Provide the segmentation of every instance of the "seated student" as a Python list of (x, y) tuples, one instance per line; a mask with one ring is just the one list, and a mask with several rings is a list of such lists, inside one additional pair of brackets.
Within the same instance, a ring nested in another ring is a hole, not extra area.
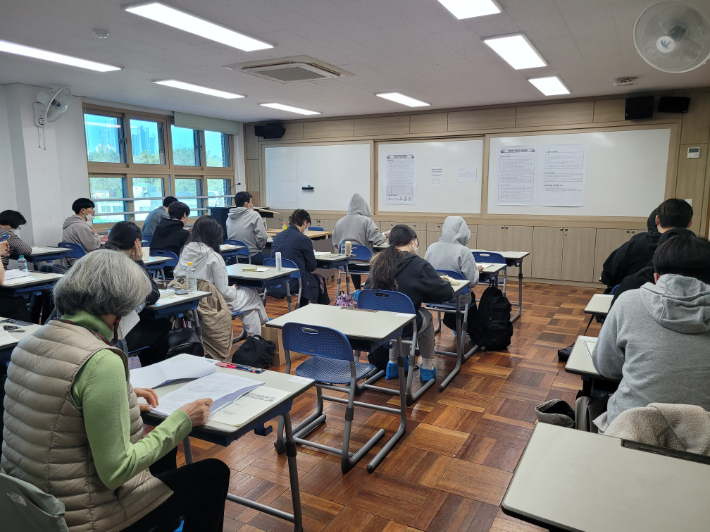
[[(454, 293), (450, 283), (442, 279), (429, 262), (418, 256), (418, 235), (407, 225), (396, 225), (389, 233), (389, 247), (374, 257), (371, 263), (371, 273), (365, 285), (365, 289), (369, 288), (402, 292), (411, 299), (417, 312), (417, 331), (425, 333), (418, 337), (419, 351), (422, 357), (420, 377), (423, 383), (436, 378), (436, 369), (434, 365), (435, 346), (434, 331), (432, 324), (432, 316), (428, 310), (421, 307), (423, 302), (442, 303), (454, 299)], [(386, 379), (394, 379), (398, 376), (396, 347), (390, 350), (386, 373)], [(405, 329), (404, 336), (411, 335), (411, 328), (408, 333)]]
[[(302, 284), (302, 294), (300, 305), (304, 306), (309, 303), (329, 304), (330, 302), (324, 277), (314, 273), (317, 265), (312, 241), (304, 234), (312, 222), (309, 213), (302, 209), (296, 209), (289, 217), (289, 225), (287, 229), (279, 233), (274, 237), (272, 245), (272, 258), (279, 251), (283, 259), (292, 260), (299, 268)], [(290, 282), (290, 289), (292, 294), (296, 293), (298, 289), (297, 281), (293, 278)], [(276, 290), (269, 290), (279, 297), (285, 296), (285, 288), (283, 292)]]
[[(428, 247), (424, 258), (437, 270), (453, 270), (462, 273), (468, 281), (471, 288), (475, 287), (478, 283), (481, 267), (476, 264), (472, 251), (466, 247), (471, 237), (471, 232), (462, 216), (450, 216), (445, 219), (442, 229), (442, 236), (439, 240)], [(456, 331), (456, 319), (454, 314), (446, 313), (444, 317), (444, 323), (452, 330)], [(472, 327), (473, 317), (476, 310), (475, 301), (473, 301), (468, 313), (468, 325)]]
[[(339, 253), (341, 243), (345, 241), (350, 241), (351, 243), (368, 247), (372, 251), (374, 245), (379, 245), (383, 244), (389, 234), (388, 232), (380, 233), (376, 223), (370, 218), (371, 214), (370, 208), (364, 198), (356, 192), (353, 196), (350, 201), (347, 215), (339, 220), (335, 225), (332, 236), (333, 245), (337, 248)], [(351, 276), (356, 290), (361, 289), (361, 276), (353, 274)]]
[(181, 253), (179, 262), (175, 269), (175, 278), (181, 278), (187, 275), (188, 262), (192, 262), (195, 269), (197, 278), (212, 283), (222, 295), (232, 312), (241, 311), (238, 317), (242, 322), (245, 335), (261, 335), (261, 324), (269, 320), (261, 299), (256, 289), (228, 284), (228, 277), (226, 264), (220, 252), (220, 245), (224, 240), (223, 229), (213, 216), (203, 215), (197, 219), (192, 229), (192, 233)]
[(648, 220), (649, 232), (637, 235), (614, 251), (604, 263), (601, 278), (602, 282), (607, 285), (609, 291), (618, 284), (626, 277), (643, 269), (652, 258), (661, 234), (673, 228), (688, 228), (692, 225), (693, 209), (685, 200), (673, 198), (663, 201), (656, 210), (656, 215), (653, 221), (657, 231), (653, 232), (650, 228), (651, 216)]
[[(26, 220), (22, 214), (13, 210), (6, 210), (0, 213), (0, 240), (7, 235), (7, 241), (9, 245), (9, 255), (16, 258), (23, 254), (27, 259), (31, 254), (32, 250), (31, 246), (18, 237), (20, 226), (26, 224)], [(9, 256), (2, 256), (3, 267), (7, 268), (9, 261)]]
[(682, 235), (670, 239), (659, 246), (653, 258), (655, 284), (648, 283), (637, 290), (630, 290), (622, 295), (611, 309), (601, 330), (592, 358), (595, 367), (602, 376), (621, 380), (618, 390), (609, 399), (606, 412), (593, 421), (603, 432), (619, 414), (631, 408), (644, 407), (651, 403), (666, 403), (696, 405), (710, 411), (710, 281), (710, 242), (698, 237)]
[[(185, 228), (190, 212), (190, 207), (184, 203), (177, 201), (171, 204), (168, 208), (169, 218), (161, 220), (155, 230), (150, 246), (151, 250), (160, 250), (172, 252), (179, 256), (182, 249), (191, 233)], [(172, 276), (172, 268), (166, 266), (165, 270), (166, 276)]]
[[(130, 331), (125, 337), (128, 353), (141, 349), (138, 354), (142, 367), (164, 360), (166, 355), (164, 344), (165, 337), (173, 325), (168, 318), (147, 321), (141, 320)], [(142, 259), (142, 236), (141, 229), (133, 222), (124, 221), (116, 223), (110, 230), (108, 240), (101, 248), (114, 250), (122, 252), (138, 264), (144, 272), (151, 284), (151, 291), (144, 302), (144, 306), (152, 305), (157, 302), (160, 297), (160, 293)]]
[(163, 462), (193, 428), (207, 422), (211, 399), (199, 399), (180, 407), (145, 437), (139, 411), (150, 408), (137, 402), (140, 396), (154, 407), (160, 403), (153, 389), (133, 389), (128, 380), (126, 354), (111, 345), (116, 319), (126, 315), (143, 303), (151, 290), (150, 283), (139, 266), (121, 252), (99, 250), (81, 258), (54, 288), (56, 306), (62, 317), (51, 321), (32, 334), (25, 337), (13, 351), (6, 384), (2, 462), (3, 473), (30, 483), (58, 499), (66, 508), (65, 518), (69, 529), (95, 532), (111, 530), (122, 531), (175, 530), (183, 517), (185, 530), (222, 531), (230, 469), (221, 460), (207, 459), (175, 469), (165, 469)]
[[(30, 317), (26, 299), (22, 297), (13, 297), (0, 293), (0, 317), (30, 322)], [(9, 245), (6, 240), (5, 242), (0, 242), (0, 257), (5, 258), (9, 253)], [(5, 283), (5, 268), (3, 264), (4, 261), (0, 261), (0, 287)]]
[[(70, 242), (81, 245), (87, 253), (97, 250), (101, 245), (101, 241), (100, 237), (92, 225), (92, 221), (95, 215), (95, 204), (92, 200), (85, 198), (79, 198), (72, 204), (72, 209), (76, 214), (69, 217), (64, 221), (63, 226), (62, 241), (66, 242)], [(77, 259), (69, 259), (69, 264), (73, 264)]]
[(263, 252), (266, 245), (268, 236), (262, 219), (258, 212), (253, 210), (252, 195), (248, 192), (241, 191), (235, 195), (235, 208), (230, 209), (226, 225), (228, 239), (243, 241), (248, 246), (252, 264), (262, 265), (264, 259), (269, 256)]
[(149, 213), (145, 220), (142, 227), (142, 235), (147, 236), (153, 235), (158, 224), (164, 219), (169, 219), (168, 209), (171, 204), (178, 201), (174, 196), (168, 196), (163, 199), (162, 207), (158, 207)]

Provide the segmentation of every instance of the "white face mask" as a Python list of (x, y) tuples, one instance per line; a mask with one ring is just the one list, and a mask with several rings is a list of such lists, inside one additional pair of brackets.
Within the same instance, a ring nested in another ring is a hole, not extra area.
[(415, 242), (411, 244), (413, 248), (414, 254), (417, 255), (418, 255), (418, 241), (413, 241)]
[(91, 224), (93, 223), (94, 215), (90, 214), (87, 214), (87, 222)]

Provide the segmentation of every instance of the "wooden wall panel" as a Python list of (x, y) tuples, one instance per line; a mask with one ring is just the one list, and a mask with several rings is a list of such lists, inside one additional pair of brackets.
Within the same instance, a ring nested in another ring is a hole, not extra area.
[(491, 129), (514, 128), (516, 124), (516, 108), (512, 107), (510, 108), (502, 108), (449, 112), (448, 115), (448, 131), (457, 131), (474, 130)]
[(594, 101), (594, 115), (593, 120), (595, 123), (604, 122), (617, 122), (625, 120), (625, 99), (604, 100)]
[(343, 120), (328, 120), (322, 121), (304, 122), (303, 127), (303, 139), (330, 138), (335, 138), (342, 137), (349, 138), (353, 136), (353, 119), (345, 119)]
[(303, 139), (303, 122), (287, 122), (283, 124), (286, 130), (286, 131), (282, 139), (287, 140), (296, 140)]
[(253, 191), (261, 191), (260, 166), (260, 162), (257, 160), (252, 160), (250, 159), (245, 162), (246, 190)]
[[(708, 185), (705, 180), (706, 178), (706, 168), (708, 157), (708, 144), (680, 145), (679, 160), (675, 196), (682, 199), (692, 199), (692, 204), (695, 212), (700, 214), (703, 203), (703, 198)], [(699, 147), (701, 148), (701, 156), (697, 159), (687, 159), (687, 147)], [(700, 217), (695, 217), (694, 222), (694, 227), (700, 228)]]
[(254, 127), (253, 125), (248, 125), (244, 127), (245, 131), (245, 159), (259, 159), (260, 157), (259, 146), (258, 141), (258, 137), (255, 136)]
[(706, 144), (710, 142), (710, 92), (688, 94), (691, 99), (688, 114), (681, 115), (683, 119), (681, 133), (681, 144)]
[(529, 127), (553, 125), (592, 123), (594, 116), (594, 101), (584, 101), (582, 102), (564, 103), (534, 106), (522, 106), (517, 108), (516, 119), (516, 127)]
[(447, 113), (430, 113), (428, 114), (412, 115), (410, 123), (410, 133), (428, 133), (447, 132)]
[(408, 134), (410, 131), (410, 115), (397, 115), (393, 116), (368, 118), (358, 118), (354, 119), (354, 136), (370, 136), (393, 135)]

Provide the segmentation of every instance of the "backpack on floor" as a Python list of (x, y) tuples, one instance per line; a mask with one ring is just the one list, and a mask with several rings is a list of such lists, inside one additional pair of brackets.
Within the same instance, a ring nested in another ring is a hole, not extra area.
[(484, 292), (479, 303), (478, 310), (469, 329), (469, 334), (473, 343), (477, 345), (483, 350), (497, 350), (504, 349), (510, 345), (514, 327), (510, 321), (511, 305), (509, 301), (497, 287), (490, 286)]

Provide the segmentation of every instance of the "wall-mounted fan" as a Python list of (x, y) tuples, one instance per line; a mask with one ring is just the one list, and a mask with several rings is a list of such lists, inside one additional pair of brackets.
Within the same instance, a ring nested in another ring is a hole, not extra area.
[(634, 41), (637, 51), (646, 62), (658, 70), (669, 73), (681, 73), (691, 71), (705, 64), (710, 58), (710, 21), (704, 13), (695, 7), (686, 3), (673, 1), (663, 1), (649, 7), (639, 16), (634, 29)]
[(55, 122), (62, 116), (69, 106), (71, 95), (71, 90), (67, 87), (62, 87), (51, 95), (45, 92), (38, 93), (37, 97), (37, 101), (33, 106), (35, 114), (35, 122), (38, 127), (43, 127), (48, 123)]

